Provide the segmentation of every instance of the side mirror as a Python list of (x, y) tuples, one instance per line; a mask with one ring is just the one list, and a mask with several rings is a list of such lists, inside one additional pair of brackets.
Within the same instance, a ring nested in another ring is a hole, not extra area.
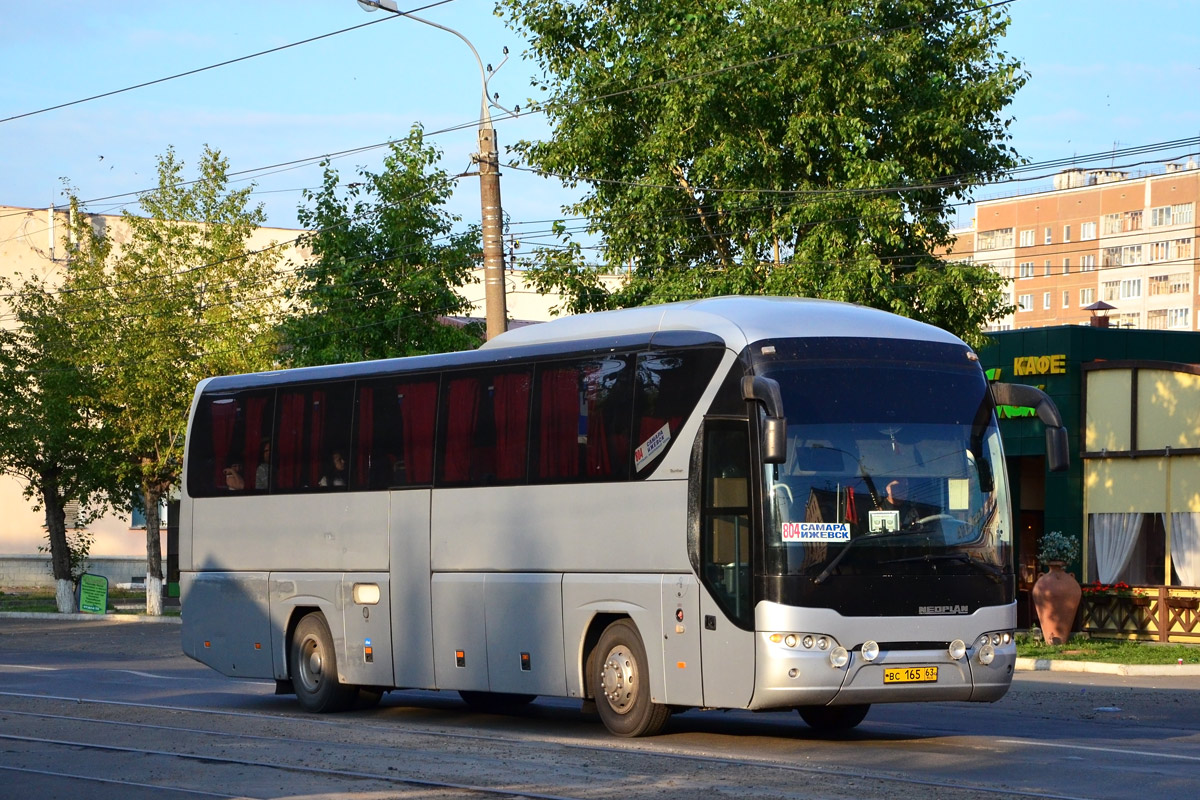
[(991, 388), (994, 404), (999, 405), (1007, 405), (1032, 407), (1045, 427), (1045, 441), (1048, 470), (1054, 472), (1065, 471), (1069, 466), (1069, 453), (1067, 432), (1063, 424), (1061, 416), (1054, 402), (1043, 392), (1035, 387), (1021, 384), (993, 383)]
[(777, 464), (787, 461), (786, 444), (786, 420), (783, 415), (781, 394), (778, 382), (773, 379), (761, 376), (747, 376), (742, 378), (741, 384), (743, 399), (761, 403), (767, 413), (763, 428), (762, 452), (764, 463)]

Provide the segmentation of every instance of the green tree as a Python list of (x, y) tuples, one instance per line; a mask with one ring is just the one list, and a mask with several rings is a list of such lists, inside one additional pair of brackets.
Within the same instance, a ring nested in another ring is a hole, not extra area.
[(92, 541), (87, 531), (66, 531), (66, 506), (73, 501), (80, 504), (74, 527), (83, 527), (108, 507), (108, 498), (123, 494), (113, 432), (103, 425), (95, 371), (78, 365), (75, 333), (62, 315), (62, 299), (43, 278), (26, 278), (15, 291), (10, 281), (0, 279), (0, 290), (8, 294), (8, 310), (17, 327), (0, 329), (0, 468), (24, 483), (24, 493), (44, 515), (49, 550), (59, 612), (74, 611), (73, 586)]
[(300, 223), (313, 231), (300, 242), (311, 250), (312, 259), (301, 267), (291, 295), (294, 311), (282, 324), (283, 337), (292, 363), (298, 366), (345, 362), (466, 349), (479, 345), (480, 331), (444, 323), (442, 316), (466, 313), (472, 305), (454, 291), (469, 280), (471, 268), (478, 263), (481, 246), (477, 227), (456, 234), (451, 229), (461, 220), (443, 209), (453, 190), (454, 179), (436, 166), (441, 154), (424, 140), (421, 128), (415, 125), (405, 139), (393, 143), (380, 174), (359, 168), (357, 180), (343, 187), (339, 174), (326, 163), (322, 188), (307, 193), (299, 214)]
[[(975, 340), (984, 322), (1006, 311), (1003, 280), (981, 266), (943, 263), (934, 255), (951, 242), (950, 212), (972, 187), (1017, 164), (1003, 111), (1026, 78), (1019, 64), (997, 50), (1009, 20), (980, 0), (645, 0), (621, 4), (595, 0), (500, 0), (497, 12), (530, 41), (545, 95), (532, 106), (546, 113), (553, 135), (545, 141), (521, 141), (512, 148), (535, 168), (586, 189), (582, 200), (564, 210), (588, 219), (588, 232), (602, 244), (603, 264), (586, 264), (577, 242), (538, 255), (532, 274), (540, 289), (565, 291), (571, 311), (727, 294), (803, 294), (864, 304), (922, 319)], [(596, 273), (629, 267), (629, 281), (614, 293), (603, 292)]]
[(65, 285), (66, 316), (79, 329), (80, 359), (98, 370), (100, 398), (111, 411), (103, 423), (118, 434), (126, 472), (139, 487), (146, 517), (148, 614), (161, 614), (160, 503), (180, 479), (187, 419), (196, 383), (207, 376), (263, 370), (275, 365), (278, 346), (276, 333), (281, 277), (276, 269), (282, 254), (274, 245), (256, 251), (249, 248), (250, 237), (265, 218), (261, 206), (248, 206), (252, 185), (236, 190), (229, 189), (227, 161), (207, 146), (199, 159), (197, 181), (184, 182), (184, 165), (170, 148), (157, 162), (157, 187), (140, 197), (141, 216), (123, 214), (127, 236), (98, 230), (84, 214), (75, 214), (76, 258)]

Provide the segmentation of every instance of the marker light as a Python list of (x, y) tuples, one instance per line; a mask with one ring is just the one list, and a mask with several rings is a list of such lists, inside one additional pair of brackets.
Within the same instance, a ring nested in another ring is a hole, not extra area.
[(991, 643), (994, 647), (1000, 645), (1001, 641), (1001, 637), (998, 633), (992, 635)]
[(877, 642), (873, 641), (868, 641), (863, 643), (861, 650), (861, 654), (863, 659), (868, 662), (872, 662), (879, 656), (880, 648)]
[(785, 637), (784, 642), (788, 647), (795, 647), (797, 642), (797, 638), (794, 634), (790, 634)]
[(979, 637), (978, 644), (981, 647), (989, 642), (989, 638), (987, 634), (984, 634)]
[(381, 595), (379, 584), (355, 583), (352, 588), (352, 596), (355, 603), (362, 605), (375, 605), (380, 601)]
[(820, 636), (816, 641), (817, 646), (819, 650), (824, 650), (828, 649), (829, 645), (829, 640), (824, 636)]
[(950, 643), (948, 650), (950, 657), (955, 660), (960, 660), (966, 655), (966, 644), (960, 639), (956, 639)]
[(1002, 636), (1002, 643), (1006, 645), (1012, 642), (1012, 635), (1008, 632), (1004, 632)]
[(811, 649), (814, 645), (814, 637), (810, 635), (805, 635), (801, 642), (803, 646), (807, 649)]
[(849, 662), (849, 655), (846, 649), (840, 645), (830, 650), (829, 658), (831, 665), (836, 668), (842, 668)]
[(985, 666), (991, 664), (995, 657), (995, 649), (990, 643), (980, 648), (978, 654), (978, 659), (979, 663)]

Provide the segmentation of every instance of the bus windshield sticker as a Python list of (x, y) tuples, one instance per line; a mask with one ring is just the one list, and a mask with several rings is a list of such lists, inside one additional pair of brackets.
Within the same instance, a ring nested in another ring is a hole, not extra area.
[(850, 540), (850, 525), (846, 523), (793, 522), (784, 522), (782, 526), (781, 537), (783, 542), (837, 542)]
[(635, 449), (635, 469), (639, 471), (656, 457), (667, 445), (671, 441), (670, 424), (666, 423)]

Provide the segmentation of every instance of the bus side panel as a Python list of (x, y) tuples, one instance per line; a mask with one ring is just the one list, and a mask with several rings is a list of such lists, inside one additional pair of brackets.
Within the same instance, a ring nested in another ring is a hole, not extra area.
[(694, 575), (664, 575), (662, 581), (662, 624), (663, 635), (661, 641), (665, 674), (664, 679), (670, 703), (679, 705), (704, 706), (701, 652), (700, 586)]
[(595, 617), (604, 614), (629, 617), (637, 627), (647, 654), (651, 696), (656, 703), (675, 702), (668, 698), (663, 666), (663, 647), (656, 645), (663, 635), (662, 613), (662, 592), (663, 576), (659, 574), (626, 574), (569, 574), (563, 576), (563, 612), (566, 661), (570, 666), (567, 672), (567, 694), (573, 697), (584, 697), (583, 671), (586, 654), (583, 649), (588, 628)]
[(561, 574), (488, 574), (485, 581), (486, 617), (489, 686), (492, 692), (559, 696), (567, 694), (563, 642)]
[(374, 571), (387, 568), (388, 559), (388, 492), (327, 492), (323, 493), (260, 496), (201, 498), (192, 500), (192, 562), (205, 569), (281, 571)]
[[(358, 685), (391, 687), (395, 685), (393, 671), (390, 608), (390, 584), (388, 573), (348, 573), (343, 576), (341, 602), (344, 616), (345, 649), (338, 654), (339, 671), (347, 682)], [(378, 602), (355, 602), (354, 588), (357, 584), (364, 589), (378, 589)]]
[(180, 574), (183, 609), (181, 639), (185, 654), (227, 676), (247, 678), (273, 678), (271, 651), (272, 637), (267, 594), (268, 573), (189, 572)]
[(430, 490), (409, 490), (390, 493), (390, 537), (392, 589), (391, 598), (392, 639), (391, 645), (394, 668), (394, 685), (407, 688), (435, 688), (430, 569)]
[(437, 688), (445, 690), (464, 690), (489, 691), (485, 612), (485, 575), (481, 573), (439, 573), (433, 575), (431, 583), (434, 632), (434, 668)]
[(565, 572), (691, 572), (686, 546), (687, 480), (654, 480), (638, 482), (544, 485), (434, 490), (432, 508), (432, 568), (436, 571)]
[[(297, 609), (311, 608), (319, 610), (324, 617), (333, 639), (334, 653), (341, 655), (345, 650), (345, 632), (340, 602), (342, 574), (331, 572), (277, 572), (270, 575), (270, 600), (272, 647), (275, 672), (274, 677), (281, 680), (287, 678), (289, 673), (287, 630), (289, 621), (300, 614)], [(341, 674), (343, 665), (339, 663), (338, 667)]]

